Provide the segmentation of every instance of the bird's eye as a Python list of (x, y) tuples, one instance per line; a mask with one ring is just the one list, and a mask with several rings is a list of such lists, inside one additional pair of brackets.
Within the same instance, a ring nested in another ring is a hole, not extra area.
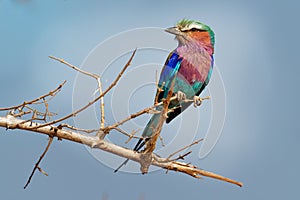
[(206, 32), (206, 30), (196, 28), (192, 28), (191, 30), (190, 28), (190, 31), (195, 32)]
[(195, 28), (190, 28), (192, 29), (188, 29), (180, 30), (183, 32), (204, 32), (206, 31), (201, 29)]
[(201, 30), (196, 28), (193, 28), (189, 30), (194, 32), (198, 31), (202, 31)]

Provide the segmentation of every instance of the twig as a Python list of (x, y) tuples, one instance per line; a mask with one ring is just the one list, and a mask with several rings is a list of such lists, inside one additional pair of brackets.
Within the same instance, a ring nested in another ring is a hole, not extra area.
[(143, 137), (135, 136), (135, 135), (138, 131), (133, 130), (131, 134), (129, 134), (129, 138), (125, 141), (125, 145), (126, 144), (131, 141), (132, 138), (137, 138), (142, 139), (140, 138), (145, 139)]
[[(104, 99), (103, 95), (100, 99), (100, 103), (101, 119), (100, 128), (103, 129), (105, 125), (105, 114), (104, 103)], [(102, 86), (100, 79), (100, 76), (97, 80), (99, 92), (100, 96), (103, 93)]]
[[(115, 123), (115, 124), (108, 126), (104, 128), (104, 132), (109, 132), (110, 130), (115, 128), (127, 122), (128, 121), (146, 113), (148, 113), (157, 107), (163, 105), (163, 102), (159, 102), (152, 106), (139, 111), (133, 114), (132, 114), (126, 118)], [(175, 96), (170, 99), (172, 102), (172, 100), (176, 100), (178, 98)], [(159, 110), (158, 112), (160, 112)]]
[(174, 152), (167, 157), (168, 160), (175, 155), (180, 152), (183, 151), (188, 148), (194, 145), (200, 143), (198, 142), (203, 141), (203, 139), (199, 139), (190, 144)]
[(159, 138), (162, 146), (164, 147), (165, 145), (163, 139), (161, 135), (159, 135)]
[(128, 143), (132, 138), (139, 139), (144, 138), (142, 137), (136, 136), (134, 135), (138, 132), (136, 131), (132, 131), (132, 134), (130, 134), (119, 128), (115, 127), (116, 128), (112, 128), (123, 134), (127, 136), (128, 138), (128, 140), (124, 143)]
[(15, 117), (20, 117), (31, 113), (31, 111), (19, 111), (21, 112), (14, 114), (16, 113), (10, 112), (10, 114), (11, 114)]
[(117, 83), (122, 76), (125, 71), (130, 65), (133, 58), (135, 54), (136, 50), (134, 50), (134, 51), (130, 58), (126, 64), (118, 75), (117, 77), (111, 85), (100, 95), (91, 101), (89, 102), (84, 106), (77, 110), (63, 117), (44, 124), (42, 124), (31, 129), (36, 129), (40, 128), (57, 123), (65, 120), (71, 117), (77, 116), (76, 115), (89, 107), (106, 95)]
[(83, 129), (75, 127), (65, 123), (63, 123), (59, 125), (58, 128), (60, 129), (64, 127), (72, 130), (81, 132), (90, 133), (96, 132), (99, 130), (97, 129), (93, 129), (87, 130), (89, 129)]
[(0, 111), (11, 110), (18, 109), (16, 108), (24, 107), (26, 105), (34, 104), (36, 102), (40, 101), (40, 100), (45, 98), (49, 96), (55, 96), (61, 89), (66, 82), (65, 80), (62, 84), (61, 84), (55, 89), (46, 94), (43, 95), (35, 99), (28, 101), (26, 101), (21, 104), (15, 106), (4, 108), (0, 108)]
[(112, 125), (108, 126), (104, 128), (104, 132), (107, 133), (112, 129), (114, 129), (128, 121), (137, 117), (143, 114), (147, 113), (154, 108), (153, 107), (152, 105), (151, 107), (147, 108), (137, 112), (137, 113), (132, 114), (126, 118)]
[[(25, 108), (29, 110), (29, 111), (26, 111), (26, 113), (28, 112), (28, 114), (33, 112), (33, 114), (34, 112), (36, 116), (43, 116), (43, 118), (39, 120), (43, 120), (45, 119), (44, 117), (46, 114), (49, 118), (50, 117), (57, 115), (57, 113), (47, 112), (41, 112), (37, 110), (26, 105), (21, 109), (18, 109), (19, 113), (20, 111), (21, 110)], [(42, 102), (43, 104), (45, 103), (43, 102)], [(47, 108), (46, 109), (47, 111)]]
[[(163, 105), (163, 102), (158, 102), (160, 103), (155, 103), (154, 105), (139, 111), (133, 114), (132, 114), (126, 118), (123, 119), (119, 121), (112, 125), (108, 126), (103, 129), (105, 133), (108, 133), (110, 130), (115, 128), (121, 125), (122, 125), (128, 121), (129, 121), (137, 117), (146, 113), (148, 113), (153, 110), (157, 107)], [(170, 98), (170, 101), (177, 100), (177, 96), (174, 96)], [(194, 102), (194, 100), (192, 99), (185, 99), (184, 102)], [(176, 106), (175, 108), (169, 109), (168, 112), (173, 112), (174, 109), (177, 108)], [(211, 97), (207, 96), (209, 97), (200, 98), (203, 100), (209, 99)], [(161, 111), (157, 111), (158, 113)]]
[(69, 63), (63, 59), (52, 56), (47, 56), (52, 59), (60, 62), (70, 67), (76, 71), (77, 71), (83, 74), (94, 78), (97, 79), (99, 76), (96, 74), (91, 73), (83, 70)]
[(30, 176), (27, 181), (27, 182), (24, 187), (25, 190), (26, 188), (29, 184), (37, 168), (41, 173), (42, 173), (47, 176), (49, 175), (39, 167), (39, 165), (42, 160), (46, 154), (48, 150), (51, 145), (53, 140), (53, 136), (49, 136), (49, 140), (47, 145), (44, 151), (41, 155), (39, 159), (35, 165), (35, 166)]
[[(102, 86), (100, 78), (100, 76), (96, 74), (85, 71), (69, 63), (62, 59), (54, 57), (55, 56), (49, 56), (49, 58), (53, 59), (62, 63), (83, 74), (91, 77), (97, 80), (98, 89), (101, 96), (103, 92), (102, 90)], [(100, 103), (101, 119), (101, 128), (104, 128), (105, 121), (104, 104), (104, 100), (103, 95), (100, 99)]]
[[(47, 122), (46, 121), (47, 116), (50, 117), (54, 115), (53, 113), (49, 112), (48, 108), (48, 104), (46, 102), (42, 102), (45, 104), (46, 111), (43, 113), (39, 111), (34, 109), (27, 106), (25, 106), (23, 107), (28, 109), (30, 110), (22, 113), (28, 114), (32, 113), (32, 114), (31, 118), (24, 121), (21, 123), (31, 122), (32, 124), (35, 120)], [(12, 112), (8, 113), (11, 114), (16, 117), (16, 116), (17, 115), (13, 114), (13, 110)], [(38, 116), (42, 116), (43, 117), (38, 117)]]
[(190, 151), (182, 155), (180, 155), (176, 158), (171, 160), (172, 161), (180, 160), (180, 159), (184, 160), (184, 157), (188, 156), (191, 152), (192, 154), (192, 151)]

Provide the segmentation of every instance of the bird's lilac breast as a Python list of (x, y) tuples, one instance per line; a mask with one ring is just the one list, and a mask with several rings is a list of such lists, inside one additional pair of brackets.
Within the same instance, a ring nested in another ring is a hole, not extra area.
[(180, 76), (186, 80), (190, 85), (192, 85), (196, 82), (205, 82), (212, 64), (212, 60), (211, 56), (205, 49), (201, 47), (196, 47), (182, 46), (177, 48), (177, 52), (179, 56), (182, 60), (181, 65), (179, 71), (178, 71)]

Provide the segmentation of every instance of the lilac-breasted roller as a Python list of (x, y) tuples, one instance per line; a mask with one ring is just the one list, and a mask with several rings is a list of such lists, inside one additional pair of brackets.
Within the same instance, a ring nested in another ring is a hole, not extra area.
[[(177, 95), (177, 100), (170, 101), (169, 108), (174, 110), (168, 113), (168, 117), (165, 123), (169, 123), (189, 106), (191, 102), (182, 101), (185, 99), (194, 99), (194, 106), (198, 106), (201, 102), (199, 98), (200, 93), (202, 92), (209, 82), (212, 73), (214, 58), (213, 60), (215, 38), (214, 33), (210, 27), (202, 23), (196, 21), (183, 19), (177, 23), (175, 27), (168, 28), (164, 31), (175, 35), (178, 42), (178, 47), (170, 53), (161, 72), (156, 95), (156, 103), (167, 97), (169, 91), (172, 89), (173, 96)], [(146, 126), (142, 134), (143, 139), (140, 139), (134, 148), (135, 151), (139, 151), (145, 144), (145, 140), (153, 135), (159, 120), (160, 114), (154, 114)], [(126, 164), (129, 159), (128, 159), (114, 171), (117, 172), (119, 168)], [(161, 110), (161, 107), (156, 109)]]

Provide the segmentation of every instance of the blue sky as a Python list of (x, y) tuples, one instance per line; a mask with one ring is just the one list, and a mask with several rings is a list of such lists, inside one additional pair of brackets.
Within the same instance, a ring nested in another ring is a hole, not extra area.
[[(77, 73), (46, 57), (52, 55), (64, 58), (79, 67), (94, 48), (109, 37), (134, 28), (153, 27), (170, 27), (183, 18), (195, 19), (209, 24), (216, 33), (216, 46), (215, 59), (223, 79), (226, 92), (226, 117), (223, 132), (216, 146), (208, 156), (200, 160), (197, 156), (197, 147), (194, 155), (187, 158), (202, 168), (242, 181), (245, 184), (243, 188), (207, 178), (197, 180), (182, 174), (160, 170), (143, 176), (138, 174), (122, 173), (114, 174), (112, 169), (102, 164), (90, 154), (83, 146), (66, 141), (55, 141), (42, 164), (43, 169), (49, 173), (49, 178), (39, 173), (35, 175), (30, 186), (24, 192), (23, 187), (37, 159), (47, 142), (47, 137), (24, 131), (0, 129), (0, 155), (1, 159), (0, 176), (0, 199), (7, 199), (51, 199), (55, 198), (92, 199), (158, 199), (206, 198), (211, 199), (274, 199), (293, 198), (298, 194), (297, 190), (300, 164), (298, 156), (299, 148), (299, 127), (298, 123), (299, 99), (298, 83), (300, 71), (298, 67), (297, 56), (299, 43), (298, 6), (294, 1), (176, 1), (169, 2), (155, 1), (124, 1), (120, 2), (94, 1), (70, 1), (0, 0), (0, 91), (0, 107), (11, 105), (36, 97), (55, 87), (64, 80), (68, 81), (63, 91), (53, 102), (52, 109), (62, 115), (72, 111), (72, 97)], [(154, 61), (163, 63), (167, 53), (148, 52), (139, 54), (132, 65), (152, 62), (151, 56), (155, 57)], [(130, 112), (152, 102), (152, 91), (147, 100), (141, 98), (136, 107), (130, 107)], [(206, 117), (205, 111), (209, 106), (201, 107), (201, 119)], [(176, 124), (164, 127), (166, 132), (176, 129)], [(183, 124), (191, 121), (182, 117)], [(114, 121), (109, 116), (107, 121)], [(147, 35), (141, 37), (147, 39)]]

